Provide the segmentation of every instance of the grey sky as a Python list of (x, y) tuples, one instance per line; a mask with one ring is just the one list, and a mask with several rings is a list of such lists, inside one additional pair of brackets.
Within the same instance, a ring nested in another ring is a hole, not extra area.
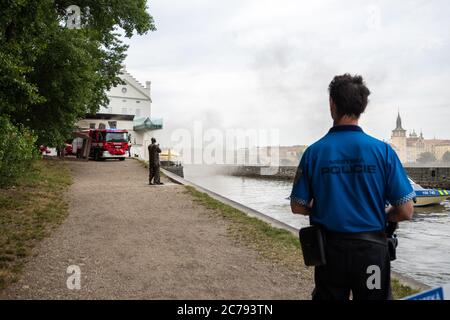
[(399, 108), (406, 129), (423, 129), (425, 137), (450, 138), (448, 123), (450, 119), (450, 53), (450, 4), (449, 0), (356, 1), (319, 0), (315, 1), (273, 0), (154, 0), (149, 3), (149, 11), (154, 17), (158, 31), (127, 41), (130, 47), (126, 64), (129, 71), (141, 82), (152, 80), (153, 115), (163, 117), (167, 134), (176, 128), (192, 128), (192, 121), (203, 120), (205, 127), (228, 128), (280, 129), (281, 145), (309, 144), (322, 136), (331, 125), (328, 109), (327, 86), (334, 75), (346, 72), (363, 74), (372, 93), (368, 108), (361, 121), (365, 131), (381, 139), (388, 139)]

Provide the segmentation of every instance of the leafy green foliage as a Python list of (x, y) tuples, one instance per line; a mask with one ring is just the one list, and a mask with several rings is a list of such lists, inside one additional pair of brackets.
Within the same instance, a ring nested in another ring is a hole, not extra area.
[(11, 124), (11, 122), (4, 116), (0, 118), (0, 141), (0, 187), (4, 187), (15, 183), (20, 177), (24, 175), (31, 164), (39, 156), (35, 145), (36, 138), (30, 131), (22, 126), (17, 127)]
[(39, 23), (43, 14), (43, 8), (51, 2), (49, 1), (28, 1), (24, 0), (18, 1), (9, 0), (2, 4), (2, 9), (0, 12), (0, 114), (8, 114), (17, 110), (24, 110), (31, 104), (42, 101), (43, 97), (38, 93), (36, 85), (30, 82), (27, 78), (27, 74), (32, 70), (36, 57), (40, 52), (44, 45), (43, 35), (45, 32), (45, 26)]

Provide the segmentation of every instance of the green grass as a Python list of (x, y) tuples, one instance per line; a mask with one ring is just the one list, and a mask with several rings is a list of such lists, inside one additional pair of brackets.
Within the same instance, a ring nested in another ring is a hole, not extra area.
[(312, 268), (307, 268), (300, 262), (302, 258), (300, 245), (298, 239), (290, 232), (283, 229), (276, 228), (257, 218), (247, 216), (245, 213), (210, 197), (209, 195), (198, 191), (194, 188), (190, 186), (186, 186), (187, 192), (193, 196), (195, 201), (200, 204), (211, 210), (215, 216), (219, 216), (229, 222), (228, 229), (232, 239), (238, 243), (243, 244), (255, 250), (264, 257), (288, 267), (292, 270), (300, 272), (309, 272), (312, 276)]
[(393, 293), (393, 297), (396, 299), (399, 299), (421, 292), (406, 285), (402, 284), (399, 280), (395, 278), (391, 280), (391, 284)]
[(72, 183), (70, 172), (64, 162), (59, 160), (38, 160), (30, 167), (28, 174), (21, 178), (14, 187), (0, 190), (0, 289), (17, 280), (26, 258), (32, 253), (32, 249), (38, 242), (50, 233), (52, 229), (59, 225), (66, 217), (68, 208), (64, 198), (65, 189)]
[[(303, 273), (305, 277), (313, 277), (313, 268), (304, 266), (298, 237), (288, 231), (273, 227), (267, 223), (257, 218), (250, 217), (243, 212), (212, 198), (205, 193), (200, 192), (191, 186), (185, 186), (187, 192), (193, 196), (195, 202), (211, 210), (212, 214), (220, 217), (228, 222), (228, 230), (232, 239), (237, 242), (257, 251), (262, 256), (272, 261), (280, 264), (296, 272)], [(394, 300), (397, 299), (419, 292), (401, 283), (396, 278), (391, 281)]]

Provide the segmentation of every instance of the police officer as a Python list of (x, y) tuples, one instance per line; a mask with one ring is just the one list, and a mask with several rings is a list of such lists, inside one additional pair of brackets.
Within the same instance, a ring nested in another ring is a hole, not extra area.
[[(358, 124), (359, 117), (365, 110), (370, 92), (361, 76), (344, 75), (334, 77), (329, 86), (329, 100), (331, 116), (334, 122), (333, 126), (325, 136), (306, 149), (300, 162), (291, 195), (291, 209), (294, 214), (309, 215), (311, 224), (321, 227), (324, 233), (326, 265), (315, 266), (315, 288), (313, 292), (313, 300), (348, 300), (351, 293), (354, 300), (378, 300), (390, 299), (390, 261), (385, 232), (387, 221), (396, 222), (411, 219), (413, 214), (412, 199), (416, 196), (396, 154), (390, 145), (366, 134)], [(386, 203), (391, 203), (390, 207), (386, 210)]]
[[(156, 144), (156, 139), (152, 137), (151, 139), (151, 143), (148, 147), (149, 157), (149, 184), (151, 185), (155, 184), (156, 185), (160, 185), (164, 184), (160, 181), (160, 164), (159, 153), (161, 153), (161, 148), (160, 150), (159, 144)], [(154, 181), (152, 184), (152, 180)]]

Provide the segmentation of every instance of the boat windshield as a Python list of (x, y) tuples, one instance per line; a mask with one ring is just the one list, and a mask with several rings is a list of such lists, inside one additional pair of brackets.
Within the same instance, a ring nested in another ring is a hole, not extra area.
[(425, 188), (424, 188), (418, 184), (413, 181), (413, 180), (408, 177), (408, 179), (410, 183), (413, 188), (414, 192), (416, 190), (425, 190)]

